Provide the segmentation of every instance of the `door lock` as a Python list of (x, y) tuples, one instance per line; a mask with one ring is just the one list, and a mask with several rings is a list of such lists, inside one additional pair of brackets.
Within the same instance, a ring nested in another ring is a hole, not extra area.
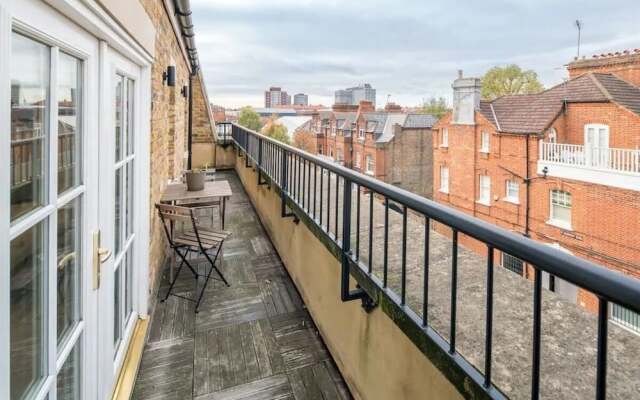
[(100, 247), (100, 230), (93, 231), (93, 289), (95, 290), (99, 289), (100, 285), (101, 264), (105, 262), (110, 258), (112, 254), (111, 250), (104, 248)]

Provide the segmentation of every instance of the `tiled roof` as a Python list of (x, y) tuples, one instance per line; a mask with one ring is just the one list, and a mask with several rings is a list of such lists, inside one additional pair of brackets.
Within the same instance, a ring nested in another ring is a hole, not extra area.
[(430, 128), (436, 123), (438, 119), (432, 115), (428, 114), (408, 114), (403, 126), (405, 128), (415, 128), (413, 129), (422, 128)]
[(563, 102), (615, 102), (640, 115), (640, 89), (623, 81), (611, 74), (603, 73), (588, 73), (537, 94), (523, 95), (512, 95), (500, 97), (490, 102), (482, 101), (480, 105), (480, 113), (492, 123), (500, 131), (510, 133), (539, 133), (548, 127), (562, 110)]
[(390, 141), (394, 136), (394, 126), (397, 124), (403, 126), (405, 123), (407, 118), (407, 114), (401, 113), (389, 113), (386, 118), (384, 126), (380, 134), (376, 134), (376, 142), (382, 143)]
[[(367, 131), (372, 131), (369, 129), (371, 125), (371, 127), (376, 138), (382, 133), (386, 119), (389, 114), (387, 113), (373, 112), (371, 113), (364, 113), (364, 118), (367, 123)], [(375, 122), (375, 126), (373, 123), (370, 122)]]
[(619, 79), (611, 74), (598, 73), (594, 73), (593, 76), (603, 87), (609, 95), (611, 100), (619, 104), (640, 116), (640, 88), (634, 86), (625, 81)]

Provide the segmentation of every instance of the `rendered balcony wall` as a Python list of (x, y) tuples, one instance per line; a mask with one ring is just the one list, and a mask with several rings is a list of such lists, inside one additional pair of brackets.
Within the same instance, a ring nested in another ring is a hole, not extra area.
[(456, 389), (436, 367), (411, 341), (381, 307), (375, 308), (371, 314), (365, 314), (358, 301), (343, 303), (340, 299), (340, 261), (304, 223), (294, 224), (291, 218), (281, 218), (281, 199), (275, 188), (268, 189), (267, 185), (258, 186), (257, 173), (251, 168), (245, 167), (243, 158), (235, 158), (235, 168), (265, 228), (304, 300), (307, 307), (319, 329), (322, 336), (354, 396), (359, 399), (450, 399), (463, 398)]

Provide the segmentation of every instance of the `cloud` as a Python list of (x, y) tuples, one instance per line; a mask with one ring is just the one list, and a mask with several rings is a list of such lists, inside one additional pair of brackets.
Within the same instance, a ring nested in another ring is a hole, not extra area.
[(516, 0), (455, 1), (379, 0), (358, 1), (312, 0), (193, 0), (192, 5), (199, 53), (208, 90), (213, 102), (230, 106), (247, 104), (262, 105), (264, 89), (272, 85), (281, 86), (290, 93), (307, 92), (312, 102), (331, 103), (333, 90), (367, 81), (378, 89), (378, 103), (383, 103), (389, 93), (393, 101), (412, 106), (431, 96), (450, 96), (450, 86), (459, 68), (467, 75), (481, 76), (491, 66), (515, 63), (536, 71), (546, 86), (561, 82), (565, 74), (562, 66), (575, 57), (577, 34), (574, 22), (577, 17), (583, 22), (582, 54), (640, 47), (637, 23), (640, 19), (640, 4), (635, 0), (586, 1)]

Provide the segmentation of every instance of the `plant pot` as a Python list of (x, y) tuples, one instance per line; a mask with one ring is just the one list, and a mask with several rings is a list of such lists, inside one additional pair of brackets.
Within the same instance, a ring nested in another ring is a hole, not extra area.
[(187, 171), (185, 174), (186, 182), (188, 191), (200, 191), (204, 189), (205, 173), (201, 172)]

